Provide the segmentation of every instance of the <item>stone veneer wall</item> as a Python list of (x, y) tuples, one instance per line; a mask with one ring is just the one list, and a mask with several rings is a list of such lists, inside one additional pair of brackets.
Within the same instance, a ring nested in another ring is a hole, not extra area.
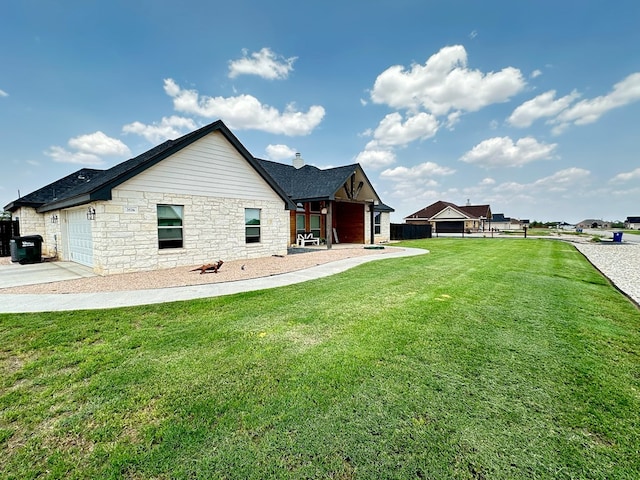
[(385, 243), (390, 241), (390, 212), (381, 212), (381, 217), (380, 234), (375, 234), (375, 243)]
[(39, 235), (43, 237), (42, 250), (43, 257), (55, 257), (59, 259), (65, 259), (62, 255), (62, 239), (61, 230), (63, 222), (63, 216), (60, 211), (54, 211), (43, 214), (37, 213), (35, 209), (28, 207), (20, 207), (13, 215), (14, 219), (19, 219), (21, 236), (35, 235)]
[[(111, 202), (95, 202), (96, 216), (93, 232), (94, 256), (94, 271), (102, 275), (204, 264), (220, 260), (227, 261), (286, 254), (289, 235), (289, 213), (285, 208), (282, 200), (274, 201), (219, 198), (113, 189)], [(157, 231), (157, 204), (184, 205), (183, 231), (184, 249), (159, 249)], [(245, 208), (261, 208), (261, 243), (245, 244)]]
[(63, 222), (63, 214), (58, 210), (50, 212), (48, 212), (42, 215), (44, 223), (43, 248), (43, 256), (50, 257), (54, 257), (58, 259), (63, 259), (63, 250), (61, 230)]
[(20, 236), (37, 235), (43, 235), (44, 229), (44, 216), (36, 212), (35, 209), (28, 207), (21, 207), (14, 212), (12, 218), (19, 220), (20, 232)]
[[(381, 212), (381, 225), (380, 234), (374, 234), (374, 243), (385, 243), (390, 241), (390, 212)], [(371, 207), (367, 206), (366, 205), (364, 215), (365, 215), (364, 224), (364, 244), (370, 244), (371, 230), (371, 223), (370, 212), (367, 210)]]

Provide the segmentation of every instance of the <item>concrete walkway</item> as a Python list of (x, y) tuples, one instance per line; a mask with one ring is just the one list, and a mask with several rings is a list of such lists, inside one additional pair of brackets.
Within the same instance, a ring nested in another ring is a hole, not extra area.
[[(428, 250), (411, 248), (399, 248), (387, 251), (381, 253), (349, 258), (293, 272), (266, 277), (223, 283), (154, 289), (112, 292), (104, 292), (76, 294), (0, 294), (0, 313), (15, 313), (104, 309), (127, 306), (144, 305), (211, 297), (279, 287), (307, 281), (328, 276), (345, 271), (358, 265), (375, 260), (413, 256), (429, 253)], [(25, 265), (19, 268), (30, 267)]]

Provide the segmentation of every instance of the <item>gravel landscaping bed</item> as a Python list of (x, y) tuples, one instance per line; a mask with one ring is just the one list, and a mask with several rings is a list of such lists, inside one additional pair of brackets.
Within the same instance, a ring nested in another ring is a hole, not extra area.
[(607, 242), (601, 242), (599, 243), (575, 243), (576, 248), (599, 270), (619, 289), (632, 299), (636, 304), (640, 305), (640, 244), (631, 244)]
[[(0, 289), (0, 294), (49, 294), (88, 293), (151, 289), (237, 281), (282, 274), (348, 258), (374, 254), (379, 255), (393, 251), (394, 247), (386, 247), (382, 250), (378, 249), (366, 249), (361, 246), (345, 247), (327, 249), (293, 248), (288, 255), (225, 262), (217, 273), (206, 273), (202, 274), (198, 271), (190, 271), (200, 266), (181, 267), (151, 271), (102, 276)], [(11, 258), (7, 257), (1, 260), (9, 264)]]

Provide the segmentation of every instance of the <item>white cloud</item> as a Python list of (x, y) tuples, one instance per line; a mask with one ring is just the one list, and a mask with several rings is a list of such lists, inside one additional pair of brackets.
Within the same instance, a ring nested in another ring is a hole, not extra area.
[(120, 140), (109, 137), (100, 131), (90, 134), (82, 135), (72, 138), (67, 142), (69, 146), (81, 152), (101, 156), (123, 156), (132, 154), (130, 149)]
[(9, 96), (9, 94), (3, 90), (1, 88), (0, 91), (0, 97), (5, 97)]
[(256, 75), (266, 79), (274, 80), (275, 79), (286, 79), (293, 68), (293, 64), (298, 57), (285, 58), (277, 55), (268, 48), (263, 48), (258, 52), (253, 52), (249, 57), (247, 49), (242, 50), (243, 58), (229, 62), (229, 77), (234, 78), (240, 75)]
[(433, 162), (426, 162), (412, 167), (399, 166), (392, 169), (385, 170), (380, 174), (380, 178), (392, 182), (392, 191), (391, 196), (404, 202), (409, 202), (412, 204), (419, 201), (423, 201), (437, 195), (434, 189), (439, 186), (438, 177), (454, 174), (456, 170), (439, 165)]
[(123, 126), (122, 133), (133, 133), (144, 137), (148, 142), (156, 144), (164, 141), (168, 139), (174, 139), (183, 135), (188, 132), (197, 128), (195, 121), (189, 118), (177, 116), (163, 117), (160, 123), (156, 123), (147, 125), (137, 121)]
[(278, 160), (293, 159), (297, 151), (291, 148), (286, 145), (281, 144), (271, 145), (271, 144), (266, 147), (266, 152), (269, 159), (274, 160)]
[(373, 133), (374, 140), (377, 145), (386, 146), (403, 146), (417, 139), (426, 139), (434, 136), (438, 129), (438, 122), (434, 116), (423, 112), (410, 117), (403, 123), (403, 118), (399, 113), (395, 112), (385, 116)]
[(454, 130), (454, 126), (458, 123), (462, 115), (462, 112), (458, 111), (456, 111), (451, 113), (447, 116), (447, 120), (445, 124), (446, 128), (451, 131)]
[(615, 85), (612, 91), (606, 95), (580, 101), (560, 113), (553, 123), (558, 124), (555, 130), (556, 134), (562, 131), (571, 124), (582, 125), (593, 123), (610, 110), (621, 107), (640, 100), (640, 71), (630, 75)]
[(389, 169), (382, 171), (379, 177), (392, 180), (414, 180), (419, 182), (435, 176), (444, 176), (453, 174), (456, 170), (439, 165), (433, 162), (425, 162), (411, 167), (399, 166), (392, 169)]
[(100, 131), (90, 134), (82, 135), (72, 138), (68, 141), (68, 145), (75, 151), (71, 151), (59, 146), (52, 146), (43, 153), (50, 157), (56, 162), (95, 166), (103, 163), (101, 156), (122, 156), (131, 155), (130, 149), (120, 140), (109, 137)]
[(500, 167), (514, 167), (521, 166), (534, 161), (541, 160), (550, 159), (558, 144), (548, 144), (540, 143), (535, 139), (531, 137), (526, 137), (519, 139), (515, 144), (510, 137), (496, 137), (488, 139), (473, 147), (473, 149), (463, 155), (460, 160), (470, 164), (475, 164), (485, 168)]
[(481, 180), (480, 185), (486, 186), (495, 184), (497, 182), (493, 179), (488, 177)]
[(590, 171), (581, 168), (573, 167), (556, 172), (552, 175), (535, 181), (531, 186), (542, 188), (547, 191), (551, 191), (555, 192), (564, 191), (574, 188), (578, 185), (583, 185), (590, 175)]
[(243, 95), (231, 97), (216, 97), (200, 96), (196, 90), (183, 90), (171, 79), (165, 79), (164, 84), (165, 92), (173, 98), (174, 108), (178, 111), (207, 118), (220, 118), (233, 130), (251, 129), (290, 136), (307, 135), (320, 124), (325, 114), (325, 110), (322, 106), (314, 105), (305, 113), (297, 111), (293, 104), (288, 105), (284, 112), (280, 113), (277, 109), (260, 103), (255, 97), (248, 95)]
[[(524, 192), (535, 192), (538, 196), (544, 192), (561, 193), (574, 189), (578, 184), (583, 186), (590, 180), (591, 172), (585, 169), (574, 167), (561, 170), (549, 176), (538, 179), (530, 183), (526, 184), (515, 182), (505, 182), (495, 187), (494, 190), (502, 194), (507, 194), (520, 195)], [(509, 200), (505, 196), (504, 200)]]
[(469, 37), (470, 39), (474, 39), (476, 38), (478, 34), (477, 30), (472, 30), (474, 31), (470, 32)]
[(538, 69), (536, 69), (531, 73), (530, 78), (536, 78), (541, 75), (542, 75), (542, 71)]
[(610, 181), (610, 183), (622, 183), (627, 182), (633, 180), (640, 180), (640, 168), (637, 168), (629, 172), (626, 172), (615, 175)]
[(516, 108), (507, 120), (510, 125), (523, 128), (531, 126), (534, 121), (541, 118), (555, 116), (570, 106), (570, 104), (581, 95), (575, 90), (570, 94), (555, 100), (556, 91), (552, 90), (541, 94), (534, 98), (525, 102)]
[(467, 68), (467, 53), (462, 45), (443, 47), (439, 52), (431, 56), (424, 65), (415, 64), (408, 70), (399, 65), (393, 66), (381, 73), (375, 81), (371, 96), (373, 102), (384, 104), (394, 108), (415, 110), (423, 109), (438, 116), (457, 110), (468, 111), (476, 111), (490, 104), (504, 102), (523, 89), (526, 83), (519, 69), (507, 67), (500, 71), (485, 73)]
[(59, 146), (52, 146), (43, 153), (52, 158), (55, 162), (94, 166), (101, 165), (103, 162), (101, 158), (96, 155), (84, 152), (70, 152)]
[(377, 169), (389, 166), (397, 160), (394, 152), (390, 150), (371, 148), (373, 149), (367, 149), (357, 155), (355, 161), (361, 165), (364, 169)]

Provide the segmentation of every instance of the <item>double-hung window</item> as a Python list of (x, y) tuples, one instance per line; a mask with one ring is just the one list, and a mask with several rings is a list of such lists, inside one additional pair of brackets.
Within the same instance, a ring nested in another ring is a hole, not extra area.
[(179, 205), (157, 205), (158, 237), (158, 249), (175, 248), (183, 248), (183, 206)]
[(374, 217), (374, 234), (380, 235), (381, 231), (381, 212), (375, 212)]
[(245, 211), (245, 239), (246, 243), (259, 243), (261, 239), (261, 230), (260, 209), (251, 208), (247, 208)]
[(321, 216), (318, 214), (311, 214), (310, 217), (310, 231), (313, 235), (316, 238), (320, 238), (322, 237), (321, 232), (321, 220), (320, 222)]
[(306, 220), (305, 215), (303, 212), (302, 214), (298, 213), (296, 215), (296, 234), (304, 234), (306, 231)]

